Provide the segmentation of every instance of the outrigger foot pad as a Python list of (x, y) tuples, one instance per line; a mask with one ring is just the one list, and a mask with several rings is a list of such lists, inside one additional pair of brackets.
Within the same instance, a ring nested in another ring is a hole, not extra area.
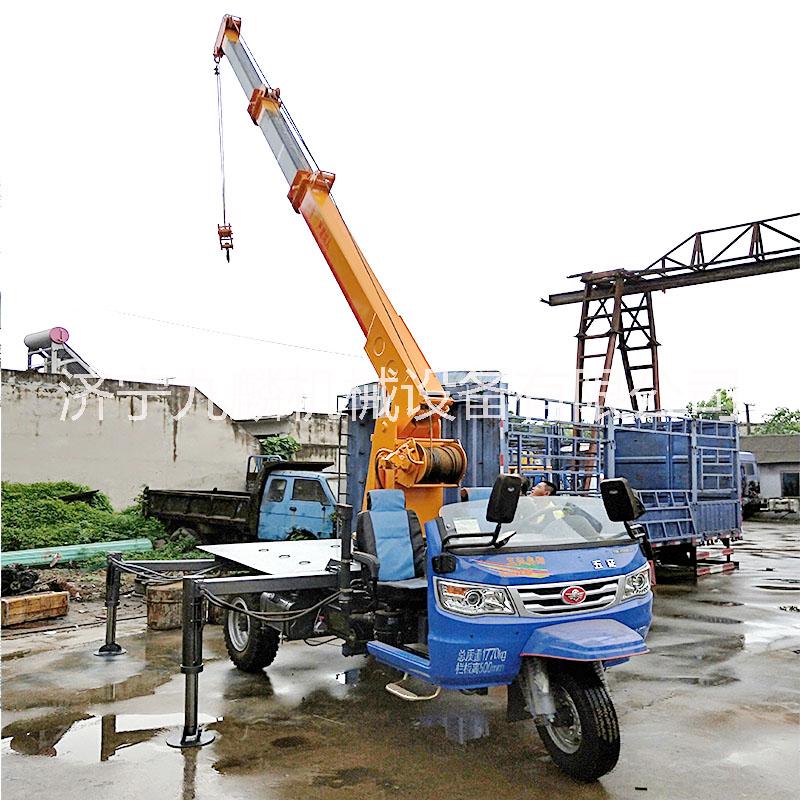
[(125, 654), (127, 651), (118, 644), (114, 643), (102, 645), (97, 651), (94, 651), (93, 655), (101, 657), (113, 657)]
[(177, 731), (169, 735), (166, 740), (167, 745), (174, 748), (181, 748), (202, 747), (214, 741), (215, 736), (212, 732), (199, 728), (195, 736), (186, 736), (183, 730)]
[(405, 672), (401, 681), (390, 683), (385, 686), (386, 691), (401, 699), (408, 701), (427, 701), (432, 700), (439, 696), (442, 687), (436, 687), (432, 694), (423, 695), (413, 691), (407, 686), (403, 686), (402, 683), (410, 679), (428, 686), (432, 686), (412, 676)]

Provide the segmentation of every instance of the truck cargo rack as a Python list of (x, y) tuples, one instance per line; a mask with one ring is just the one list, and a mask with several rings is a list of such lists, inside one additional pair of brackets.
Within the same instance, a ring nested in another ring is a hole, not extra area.
[(508, 405), (506, 447), (507, 464), (511, 470), (533, 479), (544, 479), (556, 484), (560, 494), (599, 495), (599, 483), (604, 476), (605, 447), (608, 441), (608, 431), (594, 404), (563, 401), (529, 395), (507, 394)]

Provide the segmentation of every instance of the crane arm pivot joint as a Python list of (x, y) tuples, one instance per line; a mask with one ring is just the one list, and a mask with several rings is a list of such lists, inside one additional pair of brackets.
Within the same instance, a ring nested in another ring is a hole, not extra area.
[(293, 180), (287, 196), (292, 206), (296, 213), (300, 213), (300, 208), (307, 193), (311, 189), (317, 189), (329, 194), (335, 180), (335, 174), (330, 172), (322, 171), (318, 171), (298, 170)]
[(252, 93), (247, 110), (254, 124), (258, 125), (262, 113), (266, 110), (276, 114), (282, 104), (279, 88), (271, 89), (262, 85), (255, 88)]

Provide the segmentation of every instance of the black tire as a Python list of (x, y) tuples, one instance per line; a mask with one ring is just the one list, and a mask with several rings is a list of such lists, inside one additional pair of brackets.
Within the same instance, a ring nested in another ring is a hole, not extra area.
[[(236, 667), (244, 672), (258, 673), (273, 662), (278, 652), (280, 637), (278, 632), (265, 623), (247, 616), (226, 609), (223, 620), (223, 626), (226, 649), (230, 658)], [(228, 602), (243, 609), (258, 610), (258, 606), (254, 597), (249, 595), (231, 597)]]
[(620, 749), (620, 738), (618, 722), (614, 706), (602, 680), (591, 664), (574, 667), (559, 664), (556, 669), (550, 669), (550, 686), (557, 709), (556, 718), (552, 724), (537, 726), (537, 730), (551, 757), (558, 767), (571, 777), (583, 782), (592, 782), (613, 769), (617, 765)]

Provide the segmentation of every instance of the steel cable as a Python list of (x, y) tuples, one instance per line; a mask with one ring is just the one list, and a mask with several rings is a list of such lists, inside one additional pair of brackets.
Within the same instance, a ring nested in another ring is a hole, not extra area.
[(223, 124), (221, 79), (219, 65), (217, 62), (214, 72), (216, 77), (218, 121), (218, 130), (220, 157), (221, 185), (223, 220), (223, 224), (227, 226), (226, 203), (226, 191)]
[(341, 595), (338, 591), (315, 604), (298, 612), (259, 612), (243, 609), (220, 599), (203, 586), (200, 593), (213, 605), (257, 620), (281, 622), (289, 622), (300, 618), (329, 604)]

